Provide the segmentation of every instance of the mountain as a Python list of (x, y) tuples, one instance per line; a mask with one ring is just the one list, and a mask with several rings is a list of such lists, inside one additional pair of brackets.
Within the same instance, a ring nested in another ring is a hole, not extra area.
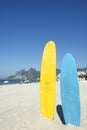
[[(31, 67), (29, 70), (26, 70), (24, 69), (16, 72), (15, 75), (12, 75), (7, 78), (9, 80), (21, 79), (22, 80), (35, 80), (40, 79), (40, 71), (38, 71), (34, 68)], [(87, 67), (83, 68), (77, 68), (77, 70), (79, 77), (83, 77), (83, 76), (87, 75)], [(56, 75), (59, 75), (61, 71), (61, 70), (57, 68), (56, 71)]]
[(83, 68), (77, 68), (77, 71), (82, 71), (87, 72), (87, 67)]
[(15, 75), (12, 75), (7, 78), (7, 79), (12, 80), (16, 79), (27, 80), (35, 80), (40, 77), (40, 72), (35, 70), (35, 69), (31, 67), (30, 69), (26, 71), (25, 69), (21, 70), (16, 72)]
[(61, 71), (61, 70), (57, 68), (56, 71), (56, 75), (58, 75)]
[[(7, 78), (9, 80), (21, 79), (22, 80), (35, 80), (40, 79), (40, 71), (38, 71), (35, 69), (31, 67), (30, 69), (26, 71), (25, 69), (21, 70), (16, 72), (15, 75), (12, 75)], [(60, 69), (56, 69), (56, 74), (57, 76), (60, 72)]]

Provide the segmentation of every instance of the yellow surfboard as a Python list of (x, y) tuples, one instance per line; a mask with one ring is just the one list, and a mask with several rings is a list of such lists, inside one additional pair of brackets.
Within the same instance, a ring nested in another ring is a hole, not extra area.
[(54, 119), (55, 104), (56, 88), (56, 50), (55, 43), (53, 41), (49, 41), (46, 45), (44, 49), (42, 60), (41, 68), (40, 79), (40, 105), (41, 115), (44, 117), (48, 118), (52, 120)]

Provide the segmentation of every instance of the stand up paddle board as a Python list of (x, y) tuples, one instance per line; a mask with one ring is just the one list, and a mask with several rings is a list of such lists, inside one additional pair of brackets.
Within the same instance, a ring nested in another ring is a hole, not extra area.
[(42, 116), (52, 120), (54, 119), (54, 111), (55, 103), (56, 87), (56, 50), (55, 43), (53, 41), (49, 41), (46, 45), (44, 49), (42, 60), (41, 68), (40, 79), (40, 106), (41, 114)]
[(65, 55), (63, 59), (61, 71), (61, 77), (60, 82), (61, 86), (60, 84), (61, 88), (61, 97), (63, 112), (66, 125), (67, 124), (69, 123), (70, 124), (77, 125), (75, 126), (80, 126), (80, 105), (79, 90), (78, 78), (77, 73), (76, 67), (74, 59), (72, 55), (68, 53), (68, 54)]

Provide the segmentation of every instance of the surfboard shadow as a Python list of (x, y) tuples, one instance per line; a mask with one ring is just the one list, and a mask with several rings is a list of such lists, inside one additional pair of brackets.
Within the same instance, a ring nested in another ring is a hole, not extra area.
[(56, 108), (57, 113), (61, 121), (64, 125), (66, 124), (64, 118), (62, 107), (61, 105), (57, 105)]

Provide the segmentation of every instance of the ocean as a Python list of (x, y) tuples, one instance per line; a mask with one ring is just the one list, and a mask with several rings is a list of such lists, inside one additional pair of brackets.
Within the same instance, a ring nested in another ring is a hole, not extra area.
[(6, 80), (2, 79), (4, 80), (0, 80), (0, 85), (6, 84), (6, 81), (8, 81), (7, 85), (8, 84), (18, 84), (24, 82), (23, 80), (8, 80), (4, 79)]
[(0, 80), (0, 85), (9, 84), (14, 84), (27, 83), (40, 82), (39, 80), (32, 80), (28, 81), (24, 80), (10, 80), (2, 79), (4, 80)]

